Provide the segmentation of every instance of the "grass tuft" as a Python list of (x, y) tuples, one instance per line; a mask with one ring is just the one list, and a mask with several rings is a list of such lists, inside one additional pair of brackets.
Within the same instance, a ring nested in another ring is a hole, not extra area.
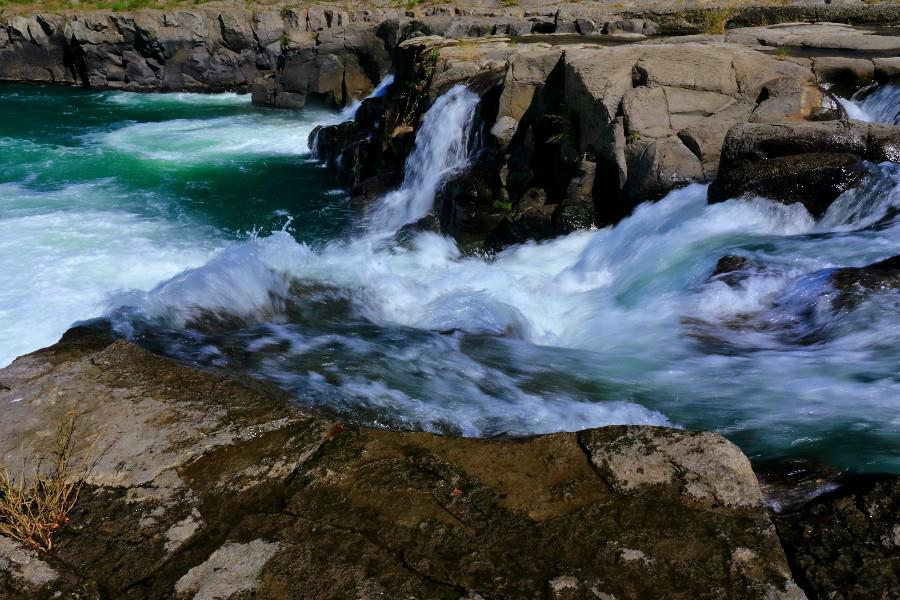
[(55, 547), (55, 537), (69, 522), (69, 516), (74, 508), (85, 480), (96, 463), (85, 460), (92, 448), (83, 455), (75, 454), (75, 436), (76, 416), (71, 414), (57, 428), (54, 447), (49, 457), (44, 458), (38, 455), (29, 461), (23, 457), (19, 474), (16, 478), (7, 468), (0, 469), (0, 534), (13, 539), (27, 547), (45, 553), (51, 553)]
[(734, 10), (730, 8), (715, 8), (704, 11), (700, 26), (704, 34), (720, 34), (725, 32), (728, 22), (734, 15)]

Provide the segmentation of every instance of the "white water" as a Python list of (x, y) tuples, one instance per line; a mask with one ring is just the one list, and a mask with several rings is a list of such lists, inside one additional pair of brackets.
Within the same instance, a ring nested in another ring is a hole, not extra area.
[[(91, 128), (87, 134), (74, 134), (58, 145), (17, 138), (0, 138), (0, 150), (9, 163), (0, 165), (0, 201), (0, 343), (0, 368), (18, 356), (54, 343), (73, 322), (99, 316), (108, 311), (124, 290), (147, 289), (185, 270), (203, 266), (231, 240), (231, 236), (193, 218), (186, 217), (178, 199), (134, 183), (132, 178), (162, 178), (156, 167), (173, 170), (260, 157), (307, 155), (306, 139), (316, 122), (328, 117), (329, 113), (306, 112), (302, 118), (274, 110), (220, 117), (117, 123), (108, 129)], [(85, 96), (82, 101), (88, 104), (136, 107), (146, 112), (170, 111), (184, 105), (194, 108), (249, 108), (248, 95), (152, 94), (111, 93)], [(117, 174), (116, 178), (93, 175), (98, 170)]]
[(838, 98), (851, 119), (872, 122), (900, 125), (900, 86), (886, 84), (881, 86), (861, 100), (858, 101)]
[[(880, 296), (851, 314), (831, 314), (824, 274), (832, 267), (862, 265), (896, 254), (900, 235), (897, 224), (877, 231), (861, 228), (900, 202), (898, 169), (887, 165), (873, 188), (883, 190), (878, 203), (863, 210), (863, 223), (853, 221), (861, 213), (847, 208), (860, 200), (848, 193), (819, 224), (799, 205), (781, 206), (761, 199), (706, 205), (704, 186), (694, 185), (640, 208), (618, 226), (510, 248), (491, 261), (463, 256), (449, 238), (422, 232), (408, 249), (379, 236), (334, 243), (317, 252), (280, 233), (231, 250), (214, 262), (153, 290), (143, 306), (149, 317), (163, 319), (168, 326), (183, 327), (202, 318), (204, 310), (240, 316), (247, 324), (262, 321), (285, 324), (253, 335), (257, 350), (277, 346), (276, 355), (261, 360), (256, 370), (293, 390), (308, 401), (374, 414), (389, 422), (441, 430), (450, 423), (464, 434), (520, 433), (582, 428), (617, 422), (686, 423), (752, 437), (749, 449), (770, 445), (803, 449), (848, 429), (868, 438), (888, 441), (900, 433), (896, 365), (900, 360), (900, 325), (894, 317), (899, 295)], [(353, 309), (339, 320), (360, 319), (386, 327), (458, 334), (418, 336), (396, 330), (407, 341), (399, 346), (335, 332), (315, 333), (290, 325), (291, 303), (306, 306), (320, 302), (291, 286), (326, 285), (328, 302), (348, 301)], [(736, 252), (763, 263), (767, 271), (736, 287), (706, 280), (719, 256)], [(473, 356), (465, 344), (469, 335), (501, 336), (486, 362)], [(537, 384), (565, 373), (573, 381), (610, 382), (614, 391), (585, 396), (575, 383)], [(872, 449), (881, 464), (897, 465), (896, 459)], [(573, 355), (541, 347), (570, 348), (589, 352)], [(322, 371), (323, 356), (337, 366)], [(355, 364), (370, 365), (355, 375)]]
[[(456, 87), (427, 113), (401, 188), (376, 204), (368, 216), (373, 228), (363, 236), (312, 249), (284, 231), (228, 245), (192, 224), (163, 223), (124, 209), (114, 180), (95, 196), (77, 188), (78, 208), (65, 223), (40, 223), (31, 230), (16, 220), (21, 201), (2, 214), (4, 231), (33, 233), (8, 240), (2, 250), (41, 258), (0, 264), (0, 273), (13, 273), (15, 297), (66, 299), (60, 322), (47, 325), (58, 336), (64, 320), (90, 317), (105, 303), (130, 305), (111, 315), (118, 330), (173, 356), (260, 375), (285, 386), (305, 404), (329, 408), (370, 425), (414, 427), (474, 435), (517, 434), (576, 429), (614, 423), (673, 424), (714, 429), (730, 435), (753, 457), (814, 456), (838, 466), (900, 470), (900, 377), (899, 294), (879, 293), (850, 312), (831, 309), (830, 268), (865, 265), (898, 253), (900, 228), (890, 215), (900, 204), (900, 167), (885, 165), (858, 190), (846, 193), (818, 223), (801, 206), (781, 206), (761, 199), (706, 205), (704, 186), (693, 185), (645, 206), (616, 226), (511, 248), (490, 260), (462, 255), (451, 239), (425, 232), (400, 245), (390, 233), (428, 213), (444, 177), (466, 165), (474, 142), (477, 97)], [(733, 286), (709, 277), (718, 257), (738, 253), (765, 268)], [(36, 304), (0, 317), (3, 327), (32, 340), (47, 309)], [(224, 159), (214, 151), (217, 130), (228, 149), (236, 131), (221, 123), (198, 134), (210, 143), (180, 147), (187, 161), (196, 152), (213, 164)], [(91, 137), (88, 143), (130, 152), (130, 124)], [(156, 136), (144, 135), (142, 161), (169, 160), (152, 154), (169, 151), (171, 122)], [(117, 233), (86, 240), (85, 248), (67, 253), (72, 228), (89, 233), (106, 226)], [(67, 197), (54, 190), (53, 206), (66, 206)], [(42, 248), (41, 231), (60, 233)], [(148, 292), (115, 290), (148, 289), (152, 280), (165, 280)], [(281, 131), (289, 148), (297, 132)], [(76, 294), (87, 280), (89, 295)], [(79, 276), (83, 266), (97, 277)], [(236, 138), (255, 134), (242, 128)], [(40, 208), (40, 219), (54, 211)]]
[[(362, 102), (354, 99), (351, 103), (344, 107), (336, 117), (328, 121), (327, 124), (336, 124), (353, 120), (360, 107)], [(393, 84), (395, 79), (393, 74), (388, 74), (375, 88), (366, 98), (379, 98), (385, 95), (389, 87)]]
[(116, 289), (147, 288), (185, 269), (203, 265), (212, 256), (215, 246), (202, 229), (159, 219), (148, 219), (119, 207), (136, 200), (113, 181), (100, 181), (95, 183), (71, 185), (48, 192), (33, 191), (16, 184), (0, 184), (0, 267), (3, 283), (0, 287), (0, 366), (6, 365), (17, 356), (54, 343), (73, 322), (103, 314), (108, 308), (108, 293)]
[(140, 159), (185, 165), (204, 164), (255, 155), (264, 156), (300, 156), (309, 154), (307, 139), (316, 122), (328, 114), (323, 112), (320, 118), (314, 112), (301, 121), (289, 114), (243, 115), (203, 119), (177, 119), (164, 121), (127, 124), (109, 131), (90, 135), (87, 140)]
[(404, 181), (399, 189), (388, 194), (374, 205), (369, 215), (371, 229), (392, 232), (405, 224), (413, 222), (426, 215), (433, 207), (435, 195), (440, 184), (451, 174), (467, 166), (476, 136), (475, 118), (479, 97), (462, 85), (457, 85), (436, 100), (425, 116), (421, 127), (416, 136), (416, 144), (405, 165)]

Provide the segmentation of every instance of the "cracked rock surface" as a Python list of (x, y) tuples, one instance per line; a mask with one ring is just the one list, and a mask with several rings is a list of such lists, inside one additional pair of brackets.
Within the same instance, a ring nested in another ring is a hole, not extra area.
[(0, 426), (3, 461), (16, 461), (20, 442), (40, 444), (68, 411), (77, 410), (82, 443), (96, 442), (104, 451), (54, 556), (34, 557), (4, 539), (0, 548), (0, 598), (65, 598), (356, 598), (379, 597), (430, 598), (639, 598), (659, 596), (664, 585), (667, 598), (801, 598), (746, 457), (719, 435), (650, 427), (614, 427), (521, 439), (485, 440), (354, 428), (293, 409), (283, 394), (264, 385), (189, 368), (91, 330), (73, 328), (57, 346), (23, 357), (0, 372), (0, 402), (6, 415)]

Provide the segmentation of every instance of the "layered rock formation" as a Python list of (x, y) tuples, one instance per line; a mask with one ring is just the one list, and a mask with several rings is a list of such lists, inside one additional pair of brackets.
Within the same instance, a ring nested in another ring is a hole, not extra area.
[(182, 366), (94, 330), (72, 329), (58, 345), (21, 358), (0, 373), (2, 464), (16, 464), (20, 452), (32, 453), (71, 410), (78, 414), (79, 444), (95, 444), (100, 456), (55, 555), (39, 556), (4, 539), (0, 544), (0, 593), (5, 598), (81, 597), (280, 598), (419, 597), (423, 598), (530, 597), (550, 598), (657, 597), (804, 598), (792, 578), (748, 460), (734, 445), (717, 435), (649, 427), (616, 427), (514, 440), (474, 440), (354, 428), (292, 409), (283, 394), (255, 382), (240, 381)]

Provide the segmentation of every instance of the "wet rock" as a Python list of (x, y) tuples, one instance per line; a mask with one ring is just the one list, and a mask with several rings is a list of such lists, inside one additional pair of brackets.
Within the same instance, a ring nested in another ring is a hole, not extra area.
[(816, 218), (823, 216), (829, 207), (840, 195), (860, 182), (866, 173), (865, 166), (858, 156), (850, 154), (809, 153), (808, 154), (771, 158), (763, 162), (755, 162), (733, 167), (710, 188), (710, 201), (714, 202), (745, 196), (761, 196), (787, 204), (800, 203)]
[(482, 440), (355, 428), (293, 409), (282, 392), (254, 381), (237, 381), (160, 358), (96, 329), (73, 329), (54, 347), (23, 357), (1, 371), (0, 401), (7, 408), (0, 430), (5, 465), (16, 460), (19, 440), (42, 440), (70, 409), (83, 411), (78, 431), (100, 433), (98, 445), (109, 449), (90, 478), (55, 555), (41, 558), (29, 588), (16, 579), (35, 560), (0, 538), (0, 594), (12, 600), (72, 596), (132, 598), (159, 597), (357, 597), (375, 593), (388, 597), (527, 597), (550, 594), (562, 597), (648, 597), (665, 590), (686, 597), (712, 595), (735, 598), (799, 597), (746, 457), (718, 435), (648, 427), (617, 427), (512, 440)]
[(578, 163), (576, 175), (571, 180), (565, 197), (555, 210), (552, 216), (553, 227), (558, 233), (567, 234), (580, 229), (588, 229), (596, 225), (597, 220), (593, 197), (593, 188), (595, 183), (597, 165), (584, 156)]
[(499, 249), (507, 245), (521, 243), (531, 240), (540, 240), (552, 237), (556, 234), (553, 222), (553, 216), (558, 206), (547, 204), (547, 196), (544, 190), (533, 188), (528, 191), (517, 204), (513, 212), (502, 221), (486, 241), (489, 248)]
[(900, 587), (900, 478), (896, 476), (857, 476), (841, 482), (837, 490), (821, 495), (801, 507), (774, 515), (775, 524), (799, 583), (811, 598), (891, 598)]
[(718, 175), (709, 189), (708, 196), (711, 203), (742, 196), (759, 195), (787, 203), (801, 202), (815, 216), (821, 216), (839, 195), (856, 184), (865, 173), (864, 160), (880, 162), (896, 156), (900, 139), (900, 129), (888, 126), (877, 126), (845, 121), (826, 122), (751, 124), (738, 125), (729, 130), (723, 147)]
[(736, 286), (747, 279), (753, 274), (763, 272), (764, 266), (745, 257), (736, 255), (727, 255), (720, 258), (709, 278), (710, 281), (721, 281), (732, 287)]
[(875, 293), (882, 291), (900, 290), (900, 256), (895, 256), (873, 264), (862, 267), (852, 267), (836, 269), (831, 275), (832, 282), (837, 293), (832, 301), (832, 305), (835, 309), (842, 310), (852, 309)]

